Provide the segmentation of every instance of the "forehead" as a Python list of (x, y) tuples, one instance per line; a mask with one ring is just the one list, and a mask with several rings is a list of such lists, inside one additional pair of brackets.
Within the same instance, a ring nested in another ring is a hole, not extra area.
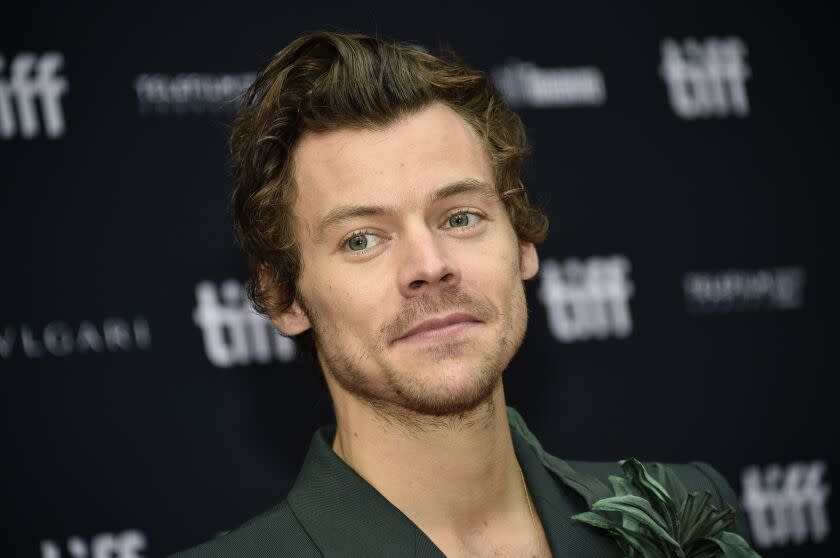
[(482, 141), (471, 127), (453, 110), (441, 104), (434, 104), (381, 129), (343, 129), (321, 133), (307, 133), (300, 140), (295, 151), (294, 165), (295, 181), (298, 192), (295, 214), (305, 224), (312, 225), (338, 204), (367, 204), (409, 206), (427, 199), (429, 193), (446, 184), (471, 178), (493, 185), (493, 171)]

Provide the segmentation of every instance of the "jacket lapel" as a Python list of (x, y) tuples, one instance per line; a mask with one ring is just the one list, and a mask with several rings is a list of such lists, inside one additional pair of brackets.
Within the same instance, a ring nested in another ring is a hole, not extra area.
[[(339, 458), (331, 449), (336, 427), (324, 426), (315, 433), (300, 473), (287, 498), (293, 513), (324, 557), (361, 556), (446, 558), (434, 544), (414, 523)], [(571, 519), (572, 515), (588, 510), (584, 494), (596, 494), (599, 489), (588, 476), (575, 471), (563, 461), (544, 452), (515, 410), (508, 408), (514, 448), (552, 551), (554, 558), (621, 558), (620, 549), (612, 540), (586, 525)]]
[(616, 543), (593, 528), (572, 519), (573, 515), (588, 510), (585, 500), (565, 483), (561, 474), (571, 471), (574, 476), (578, 474), (567, 465), (568, 471), (563, 467), (556, 470), (549, 468), (535, 449), (512, 423), (511, 432), (515, 450), (551, 549), (553, 558), (621, 558), (622, 554)]
[(290, 506), (296, 517), (320, 551), (326, 557), (367, 556), (446, 558), (414, 523), (341, 460), (333, 451), (330, 445), (335, 434), (335, 426), (321, 428), (315, 433), (300, 473), (287, 498)]

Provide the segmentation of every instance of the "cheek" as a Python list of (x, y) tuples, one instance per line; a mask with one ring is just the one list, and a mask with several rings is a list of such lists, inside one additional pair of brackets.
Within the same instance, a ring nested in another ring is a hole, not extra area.
[(519, 262), (519, 255), (517, 249), (513, 249), (510, 243), (502, 241), (495, 245), (489, 245), (477, 246), (462, 256), (463, 268), (466, 277), (472, 277), (474, 283), (482, 287), (509, 293), (511, 285), (520, 281)]
[(342, 275), (342, 280), (336, 280), (337, 273), (333, 271), (329, 280), (318, 283), (313, 290), (317, 303), (318, 314), (325, 330), (333, 330), (336, 335), (360, 338), (377, 331), (377, 327), (382, 321), (381, 313), (386, 306), (386, 289), (372, 278), (358, 275)]

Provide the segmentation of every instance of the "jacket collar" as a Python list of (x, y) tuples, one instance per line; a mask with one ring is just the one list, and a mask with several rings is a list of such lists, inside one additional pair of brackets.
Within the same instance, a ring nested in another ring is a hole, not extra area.
[(560, 472), (549, 466), (540, 458), (537, 448), (532, 445), (512, 423), (511, 431), (514, 448), (551, 549), (553, 558), (579, 558), (596, 556), (600, 558), (621, 558), (620, 547), (607, 537), (588, 526), (572, 519), (573, 515), (589, 510), (585, 500), (563, 482)]
[(443, 554), (413, 522), (346, 464), (330, 447), (335, 434), (335, 425), (321, 427), (314, 435), (300, 473), (287, 498), (291, 508), (307, 533), (325, 557), (356, 556), (387, 556), (396, 558), (422, 556), (442, 558)]
[[(289, 505), (305, 530), (324, 556), (328, 557), (349, 555), (430, 558), (444, 558), (443, 554), (416, 525), (346, 464), (331, 448), (336, 426), (321, 427), (314, 435), (300, 473), (288, 496)], [(521, 430), (513, 420), (511, 432), (515, 450), (554, 557), (598, 556), (606, 558), (619, 555), (617, 545), (591, 528), (571, 519), (571, 515), (587, 510), (584, 500), (560, 482), (557, 473), (546, 467), (538, 452)]]

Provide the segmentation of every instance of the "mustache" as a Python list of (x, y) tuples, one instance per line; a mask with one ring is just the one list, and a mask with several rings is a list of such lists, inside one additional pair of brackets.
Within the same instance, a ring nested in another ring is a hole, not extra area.
[(413, 299), (395, 316), (380, 327), (380, 337), (390, 343), (399, 337), (412, 326), (428, 317), (457, 311), (471, 314), (480, 321), (484, 322), (491, 321), (496, 315), (496, 309), (488, 302), (456, 288), (443, 290), (438, 294), (426, 294)]

